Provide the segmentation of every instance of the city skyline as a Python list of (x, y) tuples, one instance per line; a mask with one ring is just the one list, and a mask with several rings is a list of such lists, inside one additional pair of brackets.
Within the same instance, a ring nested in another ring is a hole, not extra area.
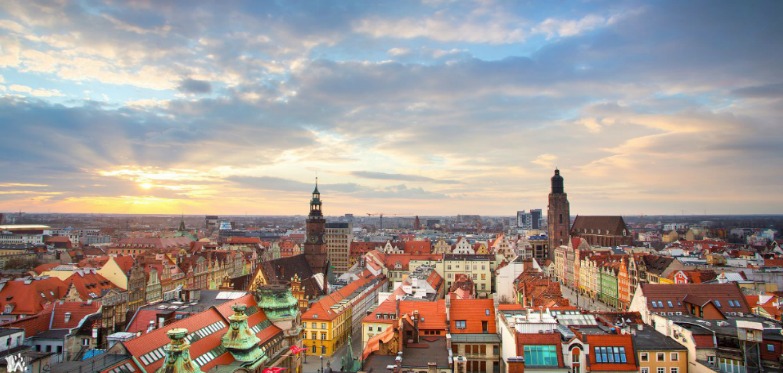
[(773, 166), (783, 164), (781, 117), (783, 113), (783, 25), (777, 19), (783, 8), (781, 2), (568, 2), (553, 4), (484, 1), (454, 2), (433, 0), (420, 2), (260, 3), (53, 2), (11, 1), (0, 5), (0, 211), (151, 214), (306, 215), (308, 198), (317, 176), (326, 215), (379, 213), (412, 216), (471, 214), (512, 217), (517, 210), (546, 209), (552, 171), (560, 168), (573, 215), (779, 214), (783, 211), (780, 189), (783, 179)]

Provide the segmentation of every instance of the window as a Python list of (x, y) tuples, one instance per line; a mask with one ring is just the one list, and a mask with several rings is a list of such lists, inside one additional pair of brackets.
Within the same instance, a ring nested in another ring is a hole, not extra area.
[(669, 308), (673, 308), (673, 304), (672, 301), (668, 300), (667, 303)]
[(649, 356), (647, 352), (642, 352), (641, 355), (641, 361), (645, 362), (649, 361)]
[(671, 367), (670, 369), (670, 373), (679, 373), (678, 367)]
[(596, 362), (601, 363), (626, 363), (627, 361), (624, 347), (595, 347), (594, 349), (596, 358)]
[(665, 368), (663, 367), (658, 367), (657, 369), (657, 373), (665, 373)]
[(89, 339), (87, 338), (82, 338), (82, 346), (89, 346)]
[[(679, 361), (679, 353), (677, 352), (672, 352), (670, 355), (670, 360), (674, 362), (675, 361)], [(675, 373), (677, 372), (672, 372)]]
[(456, 321), (455, 322), (455, 327), (458, 329), (466, 329), (466, 321), (464, 320), (458, 320)]
[(312, 353), (315, 354), (317, 352), (316, 347), (314, 344), (312, 347)]
[(321, 340), (326, 340), (326, 333), (321, 333)]
[(558, 359), (556, 346), (552, 345), (526, 345), (524, 348), (525, 365), (534, 366), (558, 366)]
[(317, 339), (317, 332), (312, 332), (312, 339), (315, 340)]
[(647, 367), (642, 367), (640, 371), (640, 373), (649, 373), (649, 368)]
[(767, 351), (770, 352), (774, 352), (775, 350), (775, 348), (773, 344), (767, 344)]
[(377, 329), (377, 331), (380, 331), (378, 332), (382, 331), (382, 327), (380, 326), (378, 326)]
[(482, 331), (483, 333), (487, 333), (488, 331), (488, 321), (482, 321)]
[(326, 323), (321, 323), (321, 329), (326, 329)]
[(721, 308), (722, 306), (719, 300), (714, 300), (713, 303), (714, 303), (716, 307)]
[(657, 361), (665, 361), (665, 354), (661, 352), (657, 353)]
[(326, 353), (326, 346), (321, 346), (321, 353), (325, 355)]

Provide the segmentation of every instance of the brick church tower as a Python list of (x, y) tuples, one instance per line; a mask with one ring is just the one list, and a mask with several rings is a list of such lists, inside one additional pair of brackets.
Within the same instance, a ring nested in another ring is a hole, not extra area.
[(323, 273), (324, 277), (326, 278), (329, 265), (327, 257), (327, 246), (324, 240), (325, 228), (325, 220), (322, 213), (321, 206), (322, 205), (316, 179), (316, 183), (310, 203), (310, 212), (306, 222), (306, 240), (304, 246), (304, 253), (307, 261), (314, 274), (317, 273)]
[(551, 179), (551, 192), (549, 195), (547, 225), (548, 223), (549, 254), (549, 258), (554, 260), (554, 255), (555, 249), (561, 245), (568, 245), (570, 226), (570, 208), (566, 193), (564, 191), (564, 180), (557, 168), (554, 175)]

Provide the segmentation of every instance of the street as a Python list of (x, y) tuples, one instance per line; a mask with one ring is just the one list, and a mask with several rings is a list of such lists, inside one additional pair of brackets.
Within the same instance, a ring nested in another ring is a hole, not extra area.
[[(327, 367), (331, 366), (333, 370), (340, 371), (342, 359), (348, 349), (346, 349), (347, 343), (338, 349), (332, 356), (326, 356), (322, 359), (317, 355), (307, 354), (306, 359), (306, 363), (302, 363), (302, 373), (315, 373), (320, 372), (321, 364), (326, 372), (330, 372)], [(352, 343), (353, 354), (354, 358), (360, 358), (363, 349), (362, 342), (362, 333), (361, 328), (356, 328), (358, 329), (353, 331), (351, 345)]]
[(613, 309), (600, 301), (591, 299), (587, 296), (580, 295), (578, 299), (578, 305), (577, 302), (577, 296), (575, 291), (565, 285), (561, 285), (561, 291), (564, 297), (568, 299), (571, 303), (571, 304), (579, 307), (584, 310), (593, 311), (614, 311)]

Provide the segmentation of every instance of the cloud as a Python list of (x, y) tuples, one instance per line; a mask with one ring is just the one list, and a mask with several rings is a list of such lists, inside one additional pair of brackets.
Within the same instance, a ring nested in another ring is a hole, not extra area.
[(55, 89), (50, 90), (48, 89), (36, 89), (26, 86), (17, 84), (13, 84), (8, 87), (11, 91), (25, 93), (31, 96), (40, 97), (47, 97), (64, 96), (61, 92)]
[(207, 94), (212, 92), (212, 88), (210, 82), (206, 81), (202, 81), (193, 79), (183, 79), (180, 83), (177, 89), (181, 92), (185, 93), (198, 94)]
[(769, 84), (757, 86), (745, 87), (733, 90), (732, 93), (738, 96), (750, 98), (779, 98), (783, 97), (783, 83), (778, 83), (776, 84)]
[(363, 178), (371, 179), (384, 180), (416, 181), (443, 184), (457, 184), (459, 181), (444, 179), (438, 179), (424, 176), (403, 174), (397, 174), (377, 172), (367, 171), (352, 171), (351, 175)]

